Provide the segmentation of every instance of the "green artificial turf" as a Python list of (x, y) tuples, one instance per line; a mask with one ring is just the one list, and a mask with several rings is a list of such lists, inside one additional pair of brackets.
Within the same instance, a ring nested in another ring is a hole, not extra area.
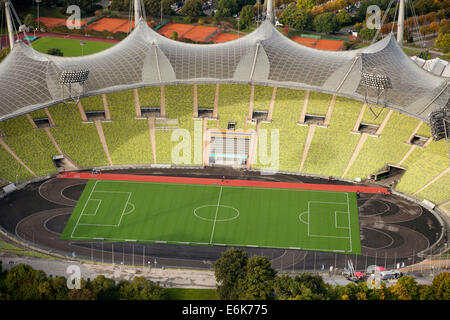
[(89, 180), (62, 235), (62, 239), (155, 242), (201, 245), (225, 245), (288, 248), (361, 254), (356, 194), (352, 193), (288, 189), (171, 183)]
[(99, 52), (111, 47), (115, 44), (107, 42), (87, 41), (83, 41), (85, 42), (83, 49), (80, 44), (81, 40), (73, 39), (58, 38), (48, 37), (42, 37), (32, 43), (32, 47), (36, 50), (43, 53), (47, 53), (48, 50), (52, 48), (56, 48), (60, 49), (63, 53), (65, 57), (72, 57), (76, 56), (87, 55)]

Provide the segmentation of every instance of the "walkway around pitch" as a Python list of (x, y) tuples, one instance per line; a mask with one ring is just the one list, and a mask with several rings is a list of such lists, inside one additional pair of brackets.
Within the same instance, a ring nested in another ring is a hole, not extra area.
[(275, 188), (313, 190), (334, 191), (367, 193), (382, 194), (391, 194), (386, 188), (378, 187), (357, 186), (349, 185), (316, 184), (302, 183), (273, 182), (263, 181), (236, 180), (201, 178), (174, 177), (166, 176), (151, 176), (143, 175), (113, 174), (101, 173), (95, 174), (91, 173), (69, 172), (65, 172), (57, 176), (60, 178), (83, 179), (105, 180), (126, 181), (153, 182), (175, 183), (192, 184), (219, 185), (254, 187)]

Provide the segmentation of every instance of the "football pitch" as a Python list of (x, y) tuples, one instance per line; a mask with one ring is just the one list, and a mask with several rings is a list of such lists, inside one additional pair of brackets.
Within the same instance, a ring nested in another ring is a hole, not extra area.
[(48, 50), (52, 48), (56, 48), (60, 49), (63, 53), (65, 57), (72, 57), (81, 56), (82, 54), (87, 55), (99, 52), (111, 47), (115, 44), (113, 43), (93, 41), (84, 41), (85, 44), (83, 48), (80, 46), (81, 40), (65, 38), (43, 37), (38, 39), (32, 43), (32, 47), (36, 50), (43, 53), (47, 53)]
[(356, 194), (352, 192), (345, 192), (239, 186), (151, 182), (98, 180), (89, 180), (62, 234), (62, 239), (71, 240), (128, 241), (204, 245), (220, 245), (283, 248), (361, 254), (360, 235)]

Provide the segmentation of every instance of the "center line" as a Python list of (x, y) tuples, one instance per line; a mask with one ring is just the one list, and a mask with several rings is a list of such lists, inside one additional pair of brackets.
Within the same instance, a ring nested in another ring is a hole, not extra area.
[(212, 241), (214, 233), (215, 226), (218, 212), (220, 202), (222, 191), (223, 186), (222, 185), (220, 191), (217, 205), (216, 210), (213, 226), (210, 240), (210, 245), (212, 242)]

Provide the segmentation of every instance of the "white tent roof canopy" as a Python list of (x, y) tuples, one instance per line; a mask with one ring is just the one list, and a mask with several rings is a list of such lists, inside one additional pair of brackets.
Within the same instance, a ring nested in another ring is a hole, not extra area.
[[(393, 85), (386, 95), (385, 106), (427, 122), (430, 112), (440, 109), (448, 103), (450, 95), (447, 78), (441, 77), (422, 69), (403, 52), (396, 42), (392, 34), (368, 47), (358, 50), (334, 52), (313, 49), (295, 43), (277, 31), (270, 22), (266, 21), (252, 33), (236, 40), (219, 44), (203, 45), (177, 42), (160, 35), (141, 20), (134, 31), (125, 39), (111, 48), (95, 54), (81, 57), (58, 57), (37, 52), (23, 42), (17, 42), (13, 50), (0, 65), (0, 121), (72, 99), (67, 86), (60, 84), (59, 79), (63, 72), (69, 70), (89, 70), (89, 76), (83, 87), (82, 97), (142, 87), (178, 84), (236, 83), (274, 86), (297, 89), (309, 89), (365, 101), (366, 94), (370, 103), (377, 103), (377, 93), (375, 89), (367, 90), (361, 83), (361, 72), (371, 72), (387, 76)], [(72, 89), (82, 90), (77, 83)]]

